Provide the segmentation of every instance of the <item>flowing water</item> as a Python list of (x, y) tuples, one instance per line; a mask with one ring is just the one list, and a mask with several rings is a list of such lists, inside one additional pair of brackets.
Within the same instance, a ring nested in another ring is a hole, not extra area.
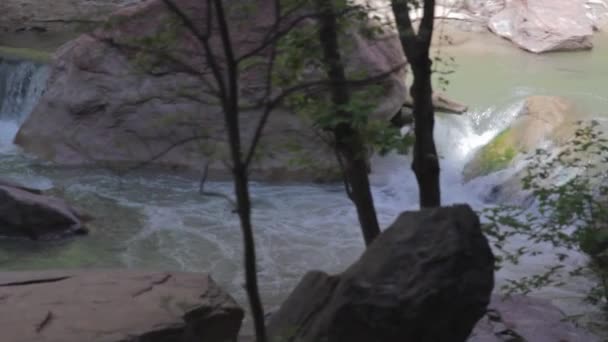
[[(241, 237), (237, 218), (230, 203), (220, 198), (199, 196), (197, 180), (142, 172), (119, 177), (103, 170), (65, 170), (34, 161), (21, 153), (11, 142), (17, 129), (40, 95), (47, 75), (46, 67), (24, 62), (0, 61), (0, 174), (32, 186), (59, 193), (96, 216), (90, 236), (57, 242), (34, 242), (8, 239), (0, 240), (0, 266), (4, 269), (40, 269), (78, 267), (117, 267), (208, 272), (242, 303), (246, 305), (241, 267)], [(597, 47), (593, 52), (555, 54), (536, 56), (493, 42), (496, 51), (483, 51), (477, 46), (453, 47), (442, 51), (456, 58), (456, 73), (450, 77), (449, 95), (471, 105), (470, 111), (462, 116), (439, 116), (435, 133), (442, 161), (442, 191), (445, 204), (465, 202), (478, 209), (488, 205), (484, 200), (493, 185), (500, 181), (501, 174), (476, 179), (463, 185), (461, 171), (466, 161), (476, 149), (487, 142), (513, 119), (525, 97), (534, 94), (564, 95), (574, 99), (592, 115), (601, 116), (608, 103), (604, 85), (608, 77), (608, 40), (598, 38)], [(277, 306), (307, 269), (320, 269), (330, 272), (339, 272), (356, 259), (364, 249), (353, 206), (346, 198), (340, 185), (318, 185), (306, 184), (285, 186), (252, 184), (253, 212), (259, 260), (262, 297), (269, 308)], [(381, 224), (386, 227), (402, 210), (417, 208), (417, 187), (406, 158), (391, 156), (374, 160), (373, 189)], [(580, 300), (591, 282), (581, 279), (560, 288), (546, 289), (536, 294), (552, 299), (569, 314), (590, 311)], [(499, 283), (507, 278), (534, 274), (550, 261), (539, 256), (517, 267), (507, 267), (496, 276)], [(207, 189), (231, 194), (231, 183), (208, 183)], [(587, 261), (583, 255), (572, 254), (568, 262), (574, 267)]]

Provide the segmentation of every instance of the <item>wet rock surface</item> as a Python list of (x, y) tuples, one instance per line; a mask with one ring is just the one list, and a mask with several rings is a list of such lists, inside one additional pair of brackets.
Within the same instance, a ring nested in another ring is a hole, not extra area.
[(90, 219), (85, 214), (80, 212), (58, 197), (43, 194), (38, 190), (25, 187), (9, 180), (0, 179), (0, 236), (27, 237), (33, 239), (59, 237), (74, 234), (87, 234), (83, 221)]

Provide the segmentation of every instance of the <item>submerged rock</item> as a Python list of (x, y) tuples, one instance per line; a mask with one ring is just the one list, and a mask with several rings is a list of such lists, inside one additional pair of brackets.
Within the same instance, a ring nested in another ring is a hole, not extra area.
[(526, 99), (521, 111), (511, 125), (500, 133), (491, 141), (480, 149), (466, 166), (463, 171), (465, 181), (504, 169), (511, 165), (517, 156), (533, 151), (541, 146), (544, 141), (548, 140), (555, 143), (561, 143), (572, 137), (576, 129), (576, 121), (581, 120), (581, 114), (570, 100), (564, 98), (551, 96), (533, 96)]
[(574, 323), (567, 321), (564, 314), (547, 300), (519, 295), (515, 295), (505, 298), (494, 294), (486, 315), (476, 326), (471, 337), (467, 342), (502, 342), (506, 341), (519, 342), (556, 342), (560, 341), (575, 342), (601, 342), (600, 338), (578, 327)]
[(494, 283), (494, 257), (486, 239), (481, 232), (477, 215), (466, 204), (450, 207), (429, 209), (418, 212), (405, 212), (371, 244), (358, 261), (340, 275), (330, 275), (317, 271), (308, 273), (276, 313), (271, 316), (269, 324), (269, 336), (279, 341), (314, 342), (318, 341), (337, 342), (397, 342), (462, 342), (466, 340), (478, 320), (484, 315)]
[[(147, 165), (200, 172), (208, 165), (210, 178), (229, 178), (230, 172), (225, 162), (229, 155), (224, 120), (217, 98), (209, 97), (213, 92), (196, 73), (208, 73), (202, 50), (197, 40), (173, 18), (161, 0), (152, 0), (140, 4), (126, 7), (93, 33), (84, 35), (64, 45), (56, 54), (45, 94), (18, 132), (15, 142), (28, 152), (64, 165), (98, 164), (117, 168)], [(275, 111), (270, 116), (251, 168), (251, 178), (270, 181), (293, 180), (325, 180), (338, 178), (340, 173), (334, 154), (308, 120), (283, 108)], [(402, 65), (405, 61), (397, 35), (387, 32), (385, 39), (369, 40), (358, 32), (348, 36), (352, 47), (346, 55), (349, 70), (375, 75)], [(256, 8), (245, 16), (236, 8), (230, 14), (230, 24), (236, 56), (246, 54), (263, 39), (272, 22), (271, 1), (261, 1)], [(405, 99), (406, 88), (403, 72), (396, 72), (381, 82), (382, 96), (377, 97), (375, 116), (386, 120), (399, 109)], [(242, 71), (242, 101), (246, 104), (259, 103), (259, 88), (265, 74), (265, 67), (257, 64)], [(241, 116), (242, 143), (248, 146), (262, 113), (258, 110), (245, 110)], [(205, 1), (176, 0), (177, 5), (196, 18), (205, 13)], [(171, 59), (152, 54), (145, 42), (163, 45), (157, 50), (169, 55)], [(217, 36), (212, 41), (217, 52)], [(196, 19), (203, 26), (205, 19)]]
[(510, 0), (503, 10), (492, 16), (489, 22), (489, 28), (495, 33), (512, 41), (524, 50), (536, 53), (555, 51), (588, 49), (592, 47), (591, 37), (593, 33), (593, 21), (588, 17), (584, 0)]
[(28, 237), (32, 239), (61, 236), (68, 234), (84, 234), (88, 232), (81, 221), (90, 219), (59, 198), (42, 194), (37, 190), (27, 188), (5, 180), (0, 180), (0, 235), (7, 236)]
[(163, 342), (224, 342), (235, 341), (244, 315), (243, 311), (229, 295), (222, 291), (208, 275), (190, 273), (98, 270), (88, 271), (0, 272), (0, 328), (3, 342), (124, 342), (128, 341)]

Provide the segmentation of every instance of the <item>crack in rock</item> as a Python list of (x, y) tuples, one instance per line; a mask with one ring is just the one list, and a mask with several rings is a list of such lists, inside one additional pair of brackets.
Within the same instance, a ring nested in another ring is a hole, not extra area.
[(137, 297), (143, 294), (152, 291), (155, 286), (164, 284), (165, 283), (173, 276), (171, 274), (167, 274), (162, 278), (158, 280), (154, 281), (151, 282), (151, 285), (138, 291), (133, 294), (132, 295), (133, 298)]
[(38, 284), (57, 282), (65, 280), (71, 278), (71, 276), (65, 276), (61, 277), (50, 278), (40, 279), (28, 280), (24, 281), (12, 282), (0, 284), (0, 288), (1, 287), (22, 286)]
[(38, 334), (52, 321), (53, 317), (54, 317), (52, 312), (50, 311), (48, 311), (46, 316), (45, 317), (36, 327), (36, 333), (38, 333)]

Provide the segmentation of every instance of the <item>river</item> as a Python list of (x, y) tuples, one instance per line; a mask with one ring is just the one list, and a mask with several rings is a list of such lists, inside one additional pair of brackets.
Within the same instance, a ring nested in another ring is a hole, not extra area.
[[(208, 272), (242, 304), (246, 305), (241, 267), (241, 237), (237, 218), (230, 203), (220, 198), (199, 196), (197, 180), (170, 175), (136, 172), (121, 177), (104, 170), (65, 170), (24, 156), (11, 142), (20, 124), (31, 110), (44, 87), (47, 71), (45, 67), (26, 62), (10, 62), (0, 60), (0, 174), (34, 187), (53, 190), (97, 217), (91, 224), (91, 234), (66, 241), (38, 242), (9, 239), (0, 240), (0, 266), (4, 269), (34, 269), (115, 267)], [(487, 35), (488, 44), (481, 40), (453, 47), (443, 47), (441, 53), (455, 58), (456, 64), (447, 91), (451, 97), (470, 104), (470, 111), (463, 115), (438, 115), (435, 133), (442, 166), (442, 193), (445, 204), (467, 202), (478, 210), (489, 204), (484, 200), (497, 179), (492, 175), (463, 184), (461, 173), (464, 165), (476, 149), (487, 142), (511, 121), (525, 96), (540, 94), (569, 96), (593, 116), (604, 117), (608, 102), (605, 85), (608, 78), (608, 39), (602, 35), (596, 36), (596, 48), (591, 52), (556, 53), (538, 56), (519, 51), (498, 38)], [(274, 308), (280, 303), (307, 270), (317, 269), (338, 273), (355, 260), (364, 248), (352, 204), (347, 199), (341, 186), (305, 184), (283, 186), (254, 183), (252, 187), (254, 223), (260, 269), (261, 292), (267, 307)], [(384, 228), (403, 210), (417, 208), (417, 187), (406, 157), (390, 156), (374, 159), (373, 190), (381, 223)], [(534, 294), (550, 298), (569, 315), (595, 311), (580, 300), (590, 285), (590, 280), (578, 279), (561, 288), (547, 288)], [(540, 255), (516, 267), (507, 266), (497, 274), (498, 285), (508, 278), (537, 273), (549, 261)], [(230, 183), (208, 183), (207, 189), (232, 195)], [(585, 256), (572, 253), (568, 261), (573, 268), (586, 262)]]

